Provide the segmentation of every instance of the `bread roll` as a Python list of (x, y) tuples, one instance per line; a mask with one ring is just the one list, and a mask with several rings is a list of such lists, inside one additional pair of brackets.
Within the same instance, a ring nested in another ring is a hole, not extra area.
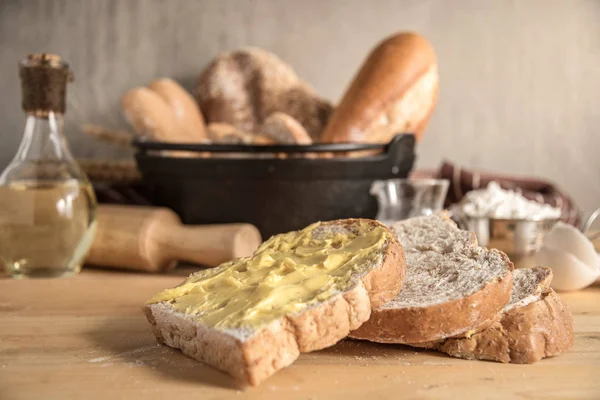
[(256, 144), (263, 145), (276, 143), (271, 139), (263, 135), (258, 135), (244, 132), (229, 124), (223, 123), (212, 123), (208, 125), (207, 131), (209, 139), (214, 143), (219, 144), (247, 144), (249, 145)]
[(265, 121), (261, 129), (261, 133), (278, 143), (285, 144), (295, 144), (308, 145), (312, 144), (312, 139), (300, 123), (292, 117), (282, 112), (276, 112), (269, 116)]
[(145, 87), (136, 87), (126, 92), (122, 99), (122, 107), (125, 117), (132, 126), (138, 135), (161, 141), (185, 142), (189, 134), (183, 129), (169, 105), (155, 92)]
[(137, 87), (130, 90), (122, 97), (122, 109), (125, 116), (132, 126), (137, 134), (161, 141), (183, 143), (202, 143), (206, 141), (206, 130), (202, 116), (192, 97), (180, 86), (175, 82), (169, 79), (161, 79), (153, 82), (147, 87)]
[(427, 40), (415, 33), (400, 33), (387, 38), (372, 51), (355, 77), (329, 121), (322, 135), (322, 142), (345, 142), (388, 143), (397, 133), (414, 133), (418, 141), (422, 137), (437, 100), (439, 78), (436, 58), (433, 48)]
[(258, 132), (266, 118), (274, 112), (284, 112), (299, 121), (313, 138), (318, 137), (321, 133), (332, 108), (328, 102), (318, 97), (312, 88), (301, 81), (291, 67), (270, 52), (256, 48), (248, 48), (237, 51), (220, 54), (200, 75), (196, 90), (196, 98), (208, 123), (221, 122), (227, 123), (245, 132)]
[(149, 83), (148, 88), (152, 90), (162, 97), (165, 102), (170, 106), (183, 128), (188, 131), (190, 138), (206, 138), (206, 128), (204, 120), (199, 108), (195, 100), (186, 90), (173, 80), (168, 78), (162, 78)]
[(312, 88), (305, 84), (301, 84), (283, 93), (278, 99), (277, 110), (282, 112), (292, 117), (296, 120), (303, 126), (314, 142), (320, 141), (323, 130), (333, 112), (334, 108), (331, 103), (317, 96)]

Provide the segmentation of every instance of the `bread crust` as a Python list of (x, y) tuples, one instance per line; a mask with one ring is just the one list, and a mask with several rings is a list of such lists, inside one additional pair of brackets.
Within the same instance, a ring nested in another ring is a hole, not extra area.
[(522, 307), (517, 307), (506, 312), (501, 319), (482, 331), (475, 334), (468, 338), (459, 338), (449, 339), (439, 344), (435, 348), (440, 351), (458, 358), (486, 360), (507, 363), (527, 364), (536, 362), (544, 358), (560, 354), (571, 348), (573, 344), (573, 319), (569, 308), (552, 289), (542, 295), (541, 299)]
[[(257, 385), (280, 369), (289, 365), (303, 352), (315, 351), (332, 345), (347, 336), (350, 331), (357, 328), (370, 317), (372, 305), (380, 305), (395, 297), (399, 292), (405, 276), (405, 260), (404, 253), (395, 235), (391, 234), (385, 252), (382, 264), (368, 272), (356, 285), (346, 292), (340, 294), (301, 313), (284, 316), (259, 329), (246, 339), (241, 338), (221, 330), (206, 327), (181, 313), (176, 312), (166, 303), (144, 305), (143, 310), (158, 341), (173, 347), (181, 349), (183, 353), (229, 374), (240, 381), (252, 385)], [(360, 219), (327, 222), (326, 224), (351, 225), (361, 221)], [(367, 221), (373, 227), (383, 225), (375, 221)]]
[[(370, 319), (349, 335), (351, 338), (362, 339), (382, 343), (401, 343), (406, 344), (428, 342), (455, 336), (472, 329), (480, 328), (490, 321), (499, 313), (509, 300), (512, 283), (512, 277), (511, 268), (504, 276), (487, 283), (482, 289), (471, 295), (453, 301), (436, 304), (425, 307), (377, 308), (372, 310)], [(508, 262), (508, 257), (502, 253), (503, 258)], [(476, 312), (465, 312), (465, 310), (476, 310)]]
[[(325, 128), (322, 137), (322, 142), (373, 142), (386, 143), (396, 134), (405, 129), (413, 131), (419, 140), (423, 132), (436, 103), (438, 91), (437, 62), (433, 48), (427, 40), (414, 33), (401, 33), (392, 36), (381, 42), (370, 54), (348, 88)], [(419, 81), (430, 72), (433, 73), (431, 85), (419, 89), (418, 93), (411, 94), (415, 109), (400, 116), (396, 110), (410, 108), (410, 104), (402, 104), (404, 98)], [(385, 119), (380, 125), (387, 128), (383, 134), (373, 126), (381, 118)]]

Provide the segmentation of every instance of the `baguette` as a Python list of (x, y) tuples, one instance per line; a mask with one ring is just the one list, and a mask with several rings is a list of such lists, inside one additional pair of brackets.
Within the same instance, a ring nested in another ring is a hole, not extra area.
[(537, 362), (543, 358), (558, 355), (568, 350), (573, 344), (573, 319), (568, 307), (550, 287), (552, 272), (549, 268), (539, 267), (530, 269), (515, 269), (511, 299), (502, 312), (487, 328), (466, 337), (452, 338), (435, 343), (425, 344), (419, 347), (431, 348), (458, 358), (486, 360), (507, 363), (527, 364)]
[(178, 287), (163, 291), (143, 306), (143, 310), (158, 341), (181, 350), (187, 355), (221, 370), (245, 383), (256, 385), (298, 358), (299, 353), (317, 350), (333, 345), (369, 318), (371, 307), (383, 304), (398, 294), (404, 279), (405, 264), (403, 251), (395, 236), (387, 227), (375, 221), (356, 219), (316, 223), (300, 231), (274, 236), (264, 243), (252, 257), (230, 261), (216, 268), (199, 272), (191, 276)]
[(370, 54), (346, 91), (324, 130), (322, 137), (322, 142), (354, 142), (387, 143), (398, 133), (414, 133), (417, 140), (421, 138), (437, 102), (439, 81), (436, 56), (430, 42), (415, 33), (400, 33), (383, 40)]
[(510, 299), (513, 265), (504, 253), (479, 247), (473, 233), (461, 230), (443, 213), (425, 217), (418, 217), (396, 223), (392, 227), (406, 252), (407, 276), (402, 290), (396, 298), (372, 311), (371, 319), (349, 335), (354, 338), (383, 343), (396, 343), (407, 344), (434, 341), (463, 334), (483, 326), (501, 311)]

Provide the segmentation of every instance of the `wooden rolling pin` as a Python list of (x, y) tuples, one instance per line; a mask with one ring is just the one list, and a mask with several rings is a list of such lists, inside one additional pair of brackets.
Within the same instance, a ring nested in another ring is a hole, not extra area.
[(193, 226), (185, 226), (174, 212), (166, 208), (138, 206), (100, 205), (97, 212), (97, 230), (95, 239), (86, 259), (87, 264), (150, 272), (162, 272), (174, 267), (178, 261), (187, 261), (211, 267), (232, 259), (251, 255), (262, 242), (261, 236), (257, 228), (250, 224), (232, 224)]

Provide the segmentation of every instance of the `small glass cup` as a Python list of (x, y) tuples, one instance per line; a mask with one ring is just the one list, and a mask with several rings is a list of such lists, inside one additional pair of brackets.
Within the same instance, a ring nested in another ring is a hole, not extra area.
[(390, 180), (379, 180), (374, 182), (371, 186), (370, 193), (377, 198), (379, 209), (376, 219), (385, 224), (389, 224), (395, 221), (401, 220), (413, 217), (430, 215), (435, 212), (442, 210), (449, 186), (449, 181), (441, 179), (392, 179)]

